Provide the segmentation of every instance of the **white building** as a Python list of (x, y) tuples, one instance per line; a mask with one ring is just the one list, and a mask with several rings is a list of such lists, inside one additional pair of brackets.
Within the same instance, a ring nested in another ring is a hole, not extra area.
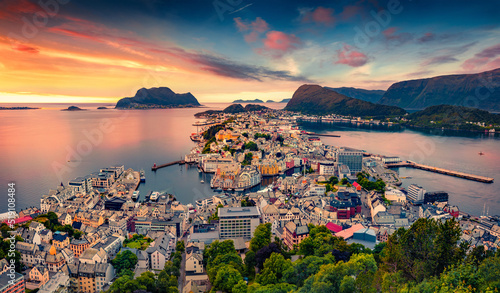
[(385, 192), (385, 197), (392, 202), (400, 203), (402, 204), (406, 203), (406, 199), (407, 201), (405, 194), (401, 191), (397, 189), (390, 189)]
[(415, 204), (422, 203), (423, 203), (426, 190), (420, 186), (419, 186), (415, 184), (411, 184), (408, 188), (408, 192), (407, 197), (409, 201)]
[(261, 215), (259, 209), (255, 207), (231, 207), (225, 208), (223, 207), (218, 209), (219, 221), (219, 239), (225, 239), (241, 237), (246, 239), (250, 239), (253, 237), (255, 229), (260, 223), (260, 219)]

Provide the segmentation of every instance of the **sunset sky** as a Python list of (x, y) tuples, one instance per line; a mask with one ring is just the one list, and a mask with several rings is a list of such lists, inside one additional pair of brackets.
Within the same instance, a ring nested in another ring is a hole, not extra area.
[(17, 103), (72, 102), (116, 102), (119, 98), (133, 96), (139, 88), (166, 86), (179, 93), (190, 92), (201, 102), (225, 102), (240, 98), (249, 99), (279, 100), (290, 97), (301, 84), (312, 83), (333, 87), (350, 86), (371, 89), (387, 89), (392, 83), (403, 80), (457, 73), (474, 73), (500, 67), (500, 1), (420, 1), (398, 0), (323, 1), (195, 0), (148, 1), (130, 0), (111, 1), (95, 0), (0, 0), (0, 102)]

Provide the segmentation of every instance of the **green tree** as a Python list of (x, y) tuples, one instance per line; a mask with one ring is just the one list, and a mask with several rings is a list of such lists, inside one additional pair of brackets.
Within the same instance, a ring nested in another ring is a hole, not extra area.
[(256, 281), (262, 285), (275, 284), (282, 282), (283, 273), (289, 269), (293, 268), (291, 261), (284, 258), (282, 254), (274, 253), (264, 262), (264, 268), (260, 274), (257, 277)]
[(247, 293), (247, 284), (244, 280), (240, 280), (232, 289), (232, 293)]
[(111, 262), (117, 273), (118, 274), (122, 273), (122, 271), (127, 270), (133, 270), (138, 261), (138, 259), (136, 255), (129, 250), (125, 250), (117, 254), (117, 256)]
[(250, 249), (255, 252), (271, 243), (271, 223), (264, 223), (266, 224), (262, 224), (258, 225), (254, 232), (254, 236), (251, 240), (250, 245)]
[(185, 245), (184, 241), (180, 240), (181, 241), (177, 241), (176, 246), (176, 251), (178, 251), (182, 253), (186, 252), (185, 251)]
[(243, 277), (241, 276), (240, 272), (230, 265), (223, 265), (218, 271), (213, 283), (214, 289), (223, 291), (224, 292), (232, 292), (233, 287), (234, 287), (241, 281), (243, 281)]

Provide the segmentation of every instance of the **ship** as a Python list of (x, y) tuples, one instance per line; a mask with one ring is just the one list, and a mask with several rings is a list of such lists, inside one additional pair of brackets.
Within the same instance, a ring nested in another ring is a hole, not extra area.
[(193, 133), (190, 135), (190, 139), (195, 142), (199, 142), (203, 141), (203, 139), (202, 135), (201, 135), (197, 133)]
[(139, 191), (134, 191), (132, 195), (132, 199), (137, 200), (139, 196)]
[(146, 180), (145, 176), (145, 172), (142, 168), (140, 171), (140, 182), (145, 182)]
[(484, 154), (481, 150), (479, 153), (480, 156), (484, 155)]
[(160, 192), (154, 191), (156, 192), (152, 192), (150, 196), (150, 200), (152, 201), (156, 201), (158, 198), (160, 194)]

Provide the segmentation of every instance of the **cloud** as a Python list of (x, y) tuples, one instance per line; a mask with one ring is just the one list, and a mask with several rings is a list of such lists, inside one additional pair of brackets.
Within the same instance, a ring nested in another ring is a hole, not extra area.
[(254, 21), (250, 22), (243, 21), (240, 17), (236, 17), (238, 18), (234, 18), (235, 23), (237, 27), (240, 32), (246, 32), (250, 31), (244, 36), (246, 42), (251, 43), (256, 42), (258, 39), (261, 33), (263, 33), (269, 30), (269, 26), (267, 22), (258, 16)]
[(417, 42), (422, 44), (432, 42), (444, 42), (456, 37), (458, 35), (452, 34), (436, 34), (432, 32), (428, 32), (424, 34), (424, 35), (417, 39)]
[(418, 42), (423, 43), (425, 43), (433, 41), (436, 39), (436, 35), (434, 33), (430, 32), (426, 33), (421, 37), (418, 40)]
[(420, 70), (422, 71), (413, 72), (405, 75), (405, 76), (410, 77), (417, 77), (428, 76), (434, 72), (435, 71), (429, 70)]
[(39, 11), (43, 11), (40, 6), (37, 5), (30, 1), (26, 0), (6, 0), (4, 1), (0, 1), (0, 19), (7, 19), (12, 21), (21, 22), (23, 14), (31, 14), (35, 13)]
[(363, 9), (361, 6), (355, 5), (348, 5), (344, 7), (342, 13), (339, 14), (340, 18), (345, 21), (350, 19), (358, 15), (362, 15)]
[(327, 26), (331, 26), (335, 24), (334, 10), (330, 8), (321, 7), (317, 7), (316, 9), (311, 10), (302, 12), (303, 16), (302, 17), (302, 22), (307, 23), (314, 23)]
[(39, 49), (35, 47), (31, 46), (30, 46), (23, 44), (17, 43), (19, 44), (13, 44), (12, 47), (14, 50), (23, 52), (36, 54), (39, 53)]
[(494, 45), (482, 50), (481, 52), (475, 54), (473, 58), (466, 59), (462, 65), (462, 68), (468, 71), (479, 70), (487, 70), (494, 69), (500, 67), (500, 57), (495, 59), (494, 58), (500, 55), (500, 43), (495, 45)]
[(450, 63), (458, 61), (458, 59), (449, 55), (441, 55), (443, 56), (439, 56), (433, 57), (424, 61), (422, 64), (422, 66), (427, 66), (431, 65), (440, 64)]
[(384, 36), (386, 40), (388, 45), (401, 45), (413, 39), (413, 36), (409, 33), (402, 33), (396, 34), (396, 31), (399, 29), (395, 27), (390, 27), (385, 30), (382, 33)]
[(337, 59), (336, 64), (342, 64), (347, 65), (353, 67), (359, 67), (365, 65), (368, 61), (368, 57), (363, 53), (354, 49), (354, 48), (346, 44), (344, 44), (343, 48), (337, 51)]
[(272, 57), (279, 58), (287, 53), (295, 50), (302, 45), (302, 41), (299, 38), (292, 34), (287, 34), (283, 32), (277, 31), (269, 31), (266, 35), (266, 37), (263, 41), (264, 47), (257, 50), (258, 53), (265, 55), (271, 55)]
[(451, 63), (458, 61), (457, 56), (464, 53), (469, 50), (469, 48), (476, 44), (476, 42), (472, 42), (470, 43), (456, 47), (450, 47), (435, 51), (435, 55), (427, 58), (421, 62), (421, 66), (425, 67), (425, 66), (442, 64)]

